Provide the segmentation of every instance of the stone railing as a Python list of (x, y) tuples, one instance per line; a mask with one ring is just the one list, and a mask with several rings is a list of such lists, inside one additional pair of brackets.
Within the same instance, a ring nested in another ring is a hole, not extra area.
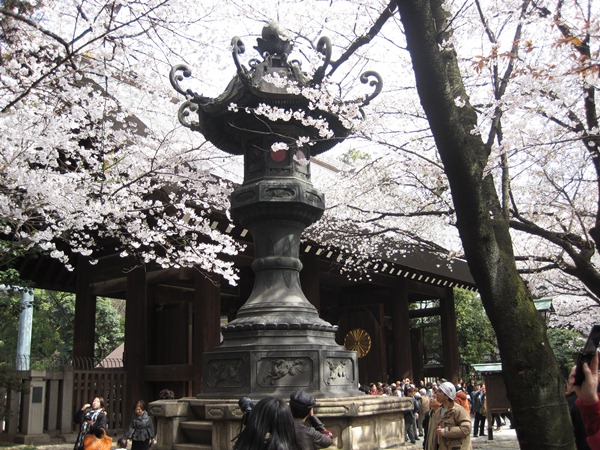
[[(240, 433), (242, 415), (236, 399), (219, 399), (183, 398), (178, 400), (161, 400), (150, 403), (149, 410), (156, 420), (158, 441), (156, 450), (210, 450), (227, 450), (232, 448), (232, 440)], [(329, 398), (318, 398), (315, 413), (333, 433), (335, 449), (385, 449), (404, 445), (405, 432), (403, 411), (413, 409), (411, 398), (385, 397), (364, 395), (359, 397)]]

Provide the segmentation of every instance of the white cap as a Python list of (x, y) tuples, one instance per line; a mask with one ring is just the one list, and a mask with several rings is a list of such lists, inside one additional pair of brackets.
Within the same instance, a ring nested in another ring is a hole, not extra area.
[(452, 383), (448, 382), (444, 382), (440, 384), (439, 388), (450, 400), (454, 401), (454, 400), (456, 396), (456, 391), (455, 387)]

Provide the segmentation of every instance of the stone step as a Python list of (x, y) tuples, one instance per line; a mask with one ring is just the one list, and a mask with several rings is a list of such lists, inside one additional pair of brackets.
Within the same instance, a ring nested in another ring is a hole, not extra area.
[(196, 430), (207, 430), (211, 431), (212, 429), (212, 422), (210, 421), (196, 420), (192, 421), (189, 421), (181, 422), (181, 428), (185, 429)]
[(180, 428), (187, 441), (193, 443), (210, 446), (212, 443), (212, 421), (196, 420), (192, 421), (187, 421), (180, 423)]
[(213, 446), (205, 444), (183, 443), (173, 444), (173, 450), (211, 450)]

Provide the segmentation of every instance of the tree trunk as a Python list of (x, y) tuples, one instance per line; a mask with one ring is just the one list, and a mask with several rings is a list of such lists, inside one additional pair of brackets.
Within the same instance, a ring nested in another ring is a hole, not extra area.
[[(546, 336), (545, 327), (533, 304), (530, 293), (517, 272), (508, 224), (503, 215), (492, 176), (483, 174), (490, 151), (479, 136), (471, 133), (477, 123), (477, 115), (469, 103), (453, 49), (443, 48), (443, 43), (448, 36), (449, 28), (441, 0), (402, 0), (397, 2), (405, 30), (408, 47), (410, 52), (421, 102), (427, 116), (448, 177), (457, 216), (457, 224), (469, 266), (480, 293), (483, 303), (497, 336), (503, 367), (503, 375), (512, 409), (518, 438), (522, 450), (575, 449), (574, 437), (567, 405), (564, 396), (564, 383)], [(468, 103), (463, 107), (458, 107), (455, 101), (459, 97)]]

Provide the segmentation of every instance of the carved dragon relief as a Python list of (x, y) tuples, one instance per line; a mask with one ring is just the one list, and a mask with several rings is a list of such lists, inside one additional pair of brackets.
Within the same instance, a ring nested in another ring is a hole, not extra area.
[(264, 377), (263, 382), (267, 382), (272, 385), (276, 384), (278, 380), (279, 380), (286, 376), (294, 376), (303, 373), (306, 368), (306, 363), (301, 359), (291, 360), (283, 359), (273, 360), (270, 370), (267, 375)]
[(212, 381), (211, 386), (217, 386), (225, 382), (237, 385), (241, 385), (240, 376), (240, 369), (242, 362), (241, 360), (228, 360), (224, 361), (214, 361), (210, 363), (208, 372), (212, 374), (211, 381)]
[(336, 384), (340, 382), (344, 382), (349, 379), (348, 374), (348, 370), (347, 365), (350, 363), (351, 366), (351, 360), (347, 359), (343, 359), (337, 360), (330, 359), (326, 361), (329, 369), (329, 376), (325, 383), (329, 385)]

